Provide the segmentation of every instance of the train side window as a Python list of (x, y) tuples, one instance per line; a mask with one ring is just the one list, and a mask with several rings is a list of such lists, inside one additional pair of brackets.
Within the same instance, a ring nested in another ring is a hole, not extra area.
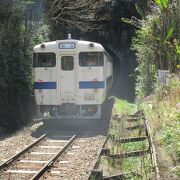
[(79, 65), (83, 67), (92, 66), (103, 66), (104, 64), (103, 56), (103, 52), (80, 52), (79, 55)]
[(55, 53), (34, 53), (34, 67), (55, 67), (56, 65), (56, 58)]
[(73, 56), (65, 56), (61, 57), (61, 69), (65, 71), (70, 71), (74, 69), (74, 60)]

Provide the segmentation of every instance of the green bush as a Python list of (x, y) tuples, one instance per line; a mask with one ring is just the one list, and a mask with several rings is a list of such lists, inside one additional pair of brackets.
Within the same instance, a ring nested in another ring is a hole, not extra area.
[(180, 20), (179, 22), (180, 16), (179, 10), (180, 6), (179, 0), (177, 0), (174, 2), (166, 1), (156, 0), (157, 5), (151, 8), (151, 14), (147, 15), (143, 19), (138, 21), (136, 19), (136, 24), (139, 23), (139, 28), (136, 32), (136, 37), (133, 38), (133, 47), (136, 51), (138, 66), (136, 70), (137, 78), (136, 91), (138, 96), (142, 97), (150, 95), (154, 88), (157, 80), (157, 70), (160, 69), (169, 70), (171, 74), (173, 72), (177, 72), (177, 66), (180, 62)]

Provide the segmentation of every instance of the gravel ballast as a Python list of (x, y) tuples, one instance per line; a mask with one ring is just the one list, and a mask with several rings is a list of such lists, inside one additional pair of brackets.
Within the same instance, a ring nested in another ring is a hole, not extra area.
[(33, 142), (33, 140), (35, 140), (37, 139), (31, 136), (32, 132), (34, 132), (37, 128), (43, 124), (44, 123), (40, 122), (38, 123), (34, 123), (27, 126), (22, 129), (21, 129), (14, 134), (8, 136), (3, 138), (4, 139), (0, 139), (0, 164), (4, 162), (4, 160), (8, 159), (9, 158), (13, 155), (17, 153), (27, 146)]

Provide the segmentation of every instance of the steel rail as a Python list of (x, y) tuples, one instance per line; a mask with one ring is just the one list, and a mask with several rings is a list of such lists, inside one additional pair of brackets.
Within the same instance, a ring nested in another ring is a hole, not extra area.
[(12, 163), (13, 162), (17, 160), (20, 156), (28, 151), (36, 145), (46, 137), (46, 134), (43, 135), (34, 142), (27, 147), (22, 150), (18, 153), (14, 155), (7, 160), (3, 163), (0, 165), (0, 170), (4, 169), (6, 167)]
[(154, 143), (152, 137), (152, 133), (147, 119), (144, 120), (146, 121), (144, 121), (146, 129), (146, 133), (149, 138), (148, 137), (150, 151), (151, 153), (151, 158), (152, 162), (155, 172), (155, 178), (156, 180), (160, 180), (160, 176), (159, 169), (157, 163), (156, 152)]
[(31, 179), (32, 180), (38, 180), (50, 167), (62, 154), (66, 151), (69, 146), (70, 148), (70, 146), (74, 140), (76, 136), (77, 135), (73, 135), (72, 137), (59, 152), (55, 155), (41, 168)]

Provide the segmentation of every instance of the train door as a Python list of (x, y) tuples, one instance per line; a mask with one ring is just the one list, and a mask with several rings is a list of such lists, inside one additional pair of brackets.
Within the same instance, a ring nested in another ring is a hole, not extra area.
[(75, 84), (76, 74), (75, 76), (76, 69), (75, 56), (73, 55), (60, 55), (59, 59), (60, 65), (59, 63), (60, 69), (60, 73), (59, 84), (60, 102), (61, 100), (62, 104), (64, 103), (73, 103), (75, 102), (76, 82)]

